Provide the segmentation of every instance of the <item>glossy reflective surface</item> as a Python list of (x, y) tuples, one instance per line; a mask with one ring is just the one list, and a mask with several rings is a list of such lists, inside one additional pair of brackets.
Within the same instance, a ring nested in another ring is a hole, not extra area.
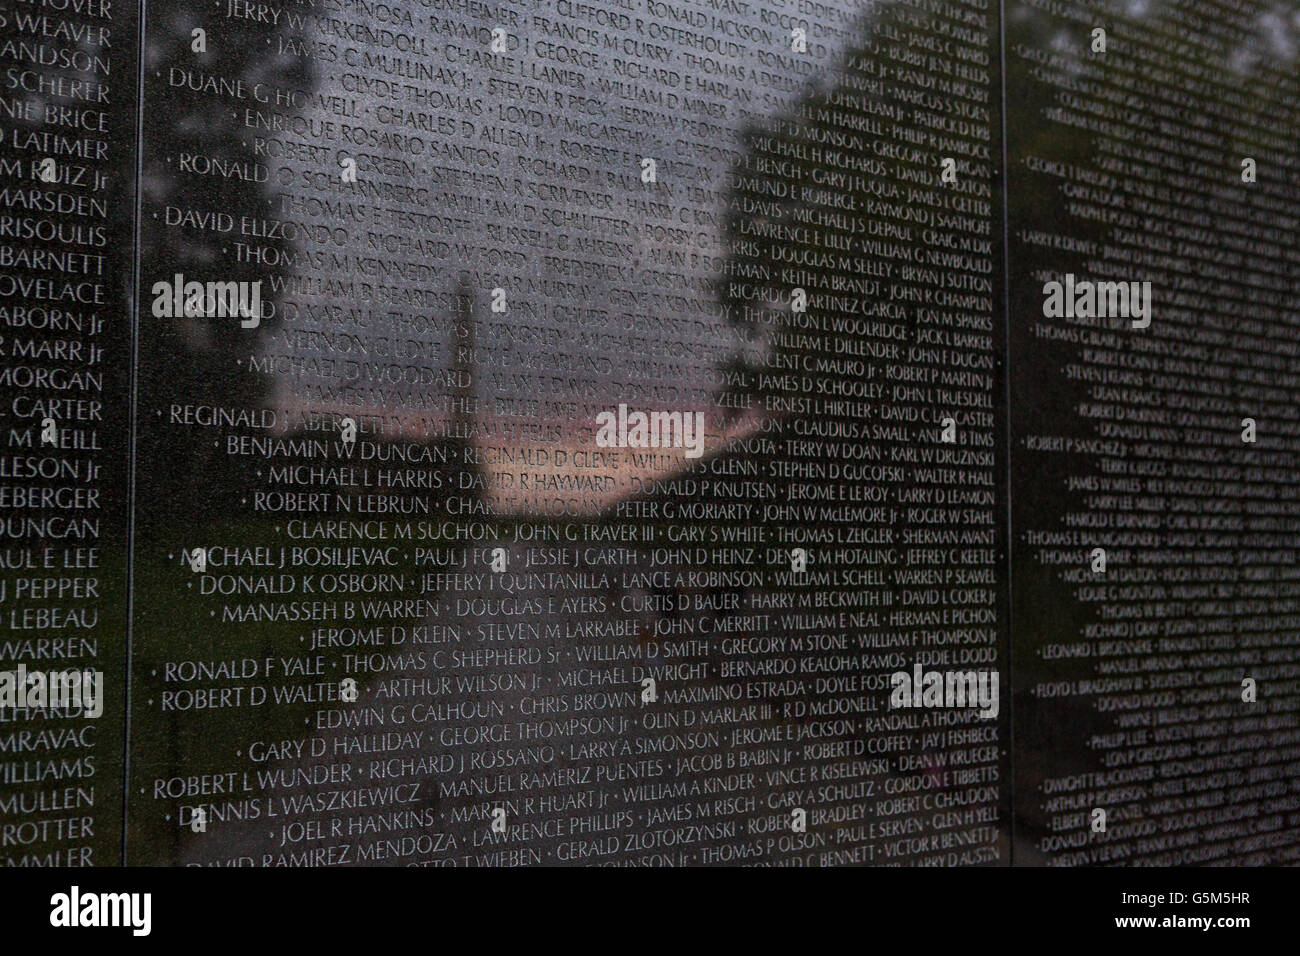
[[(1291, 516), (1296, 23), (1276, 14), (1172, 4), (1119, 8), (978, 3), (776, 4), (335, 3), (149, 5), (138, 64), (114, 41), (102, 207), (72, 212), (69, 223), (102, 222), (103, 325), (19, 332), (17, 289), (5, 321), (47, 376), (9, 379), (15, 396), (103, 395), (98, 449), (59, 448), (39, 457), (84, 469), (55, 480), (9, 431), (7, 488), (97, 489), (99, 565), (24, 567), (49, 545), (24, 525), (6, 541), (11, 608), (66, 638), (69, 613), (99, 612), (66, 660), (95, 661), (107, 674), (104, 715), (6, 723), (2, 809), (13, 863), (90, 846), (89, 862), (226, 865), (1284, 863), (1294, 851), (1292, 560), (1297, 529)], [(1103, 282), (1107, 315), (1045, 307), (1045, 284)], [(19, 733), (45, 726), (93, 731), (22, 755)], [(29, 824), (54, 808), (93, 828), (35, 834)], [(38, 652), (9, 621), (5, 658), (34, 667)], [(67, 517), (69, 499), (12, 492), (39, 513)], [(67, 379), (101, 339), (103, 379)], [(35, 259), (27, 275), (51, 278), (64, 267)], [(141, 36), (112, 15), (113, 36)]]

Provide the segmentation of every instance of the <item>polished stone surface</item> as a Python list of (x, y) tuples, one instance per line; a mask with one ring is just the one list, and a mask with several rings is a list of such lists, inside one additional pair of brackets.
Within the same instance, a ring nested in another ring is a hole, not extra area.
[[(0, 795), (8, 861), (210, 865), (843, 864), (953, 865), (1286, 862), (1295, 855), (1293, 566), (1295, 178), (1297, 26), (1258, 4), (1114, 9), (1097, 4), (985, 3), (456, 3), (238, 3), (150, 3), (142, 23), (91, 14), (5, 32), (84, 57), (40, 75), (95, 80), (110, 92), (87, 185), (56, 221), (75, 232), (4, 247), (102, 254), (95, 263), (32, 259), (9, 274), (58, 281), (94, 266), (99, 302), (29, 335), (19, 317), (31, 296), (5, 278), (5, 367), (46, 370), (6, 380), (5, 493), (16, 517), (103, 518), (84, 541), (13, 526), (6, 542), (4, 659), (52, 669), (31, 641), (90, 635), (63, 657), (106, 673), (103, 716), (5, 719)], [(94, 433), (37, 456), (12, 431), (41, 425), (19, 396), (98, 403), (103, 420), (66, 404), (56, 425)], [(1045, 306), (1046, 284), (1104, 282), (1103, 314)], [(46, 149), (6, 130), (4, 151), (30, 169)], [(40, 91), (23, 88), (30, 132), (52, 132)], [(95, 90), (64, 85), (50, 100), (84, 106)]]

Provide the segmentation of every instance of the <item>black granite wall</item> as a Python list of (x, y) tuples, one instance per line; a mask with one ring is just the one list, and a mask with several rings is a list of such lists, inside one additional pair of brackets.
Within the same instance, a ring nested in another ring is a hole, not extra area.
[(106, 0), (6, 0), (0, 8), (0, 414), (0, 860), (10, 865), (919, 865), (1286, 864), (1300, 853), (1298, 343), (1297, 13), (1272, 3), (715, 0), (111, 3)]

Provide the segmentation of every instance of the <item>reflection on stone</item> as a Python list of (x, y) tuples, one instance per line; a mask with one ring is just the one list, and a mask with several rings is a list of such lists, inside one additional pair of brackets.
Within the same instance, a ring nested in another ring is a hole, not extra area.
[(1287, 862), (1296, 855), (1293, 430), (1296, 27), (1256, 2), (1233, 11), (1182, 2), (1123, 12), (1096, 3), (970, 2), (782, 4), (194, 4), (150, 3), (143, 22), (90, 7), (15, 20), (5, 62), (26, 70), (5, 106), (4, 348), (0, 662), (102, 669), (104, 714), (0, 712), (0, 862), (222, 865), (924, 865)]

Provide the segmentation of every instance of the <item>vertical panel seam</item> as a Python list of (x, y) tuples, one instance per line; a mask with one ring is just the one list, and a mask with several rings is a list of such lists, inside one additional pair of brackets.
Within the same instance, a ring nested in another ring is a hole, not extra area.
[(134, 599), (138, 376), (139, 352), (142, 185), (146, 0), (140, 0), (137, 11), (137, 105), (135, 117), (134, 221), (133, 228), (128, 313), (131, 332), (131, 351), (129, 365), (128, 489), (127, 510), (126, 582), (126, 604), (122, 800), (121, 864), (126, 866), (129, 822), (131, 705)]

